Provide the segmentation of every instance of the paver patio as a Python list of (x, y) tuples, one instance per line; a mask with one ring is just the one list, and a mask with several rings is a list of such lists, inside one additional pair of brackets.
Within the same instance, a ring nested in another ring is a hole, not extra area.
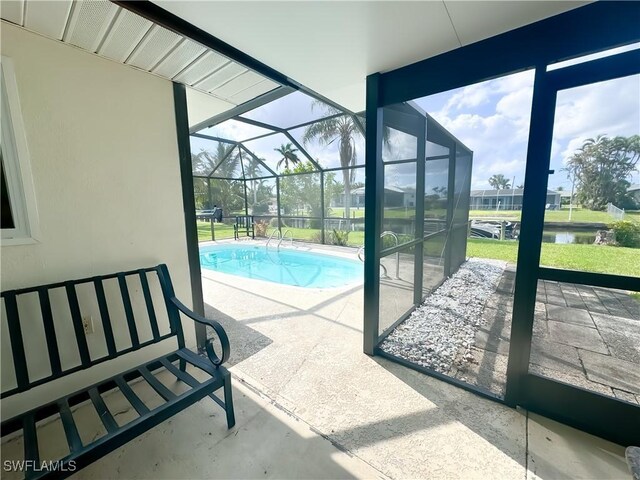
[[(538, 287), (530, 366), (531, 372), (634, 403), (640, 403), (640, 303), (627, 293), (604, 288), (545, 281), (540, 281)], [(473, 350), (474, 362), (455, 373), (456, 377), (461, 378), (499, 394), (504, 394), (515, 281), (515, 267), (511, 265), (506, 269), (495, 293), (487, 302), (483, 316), (485, 324), (476, 335), (476, 343)]]

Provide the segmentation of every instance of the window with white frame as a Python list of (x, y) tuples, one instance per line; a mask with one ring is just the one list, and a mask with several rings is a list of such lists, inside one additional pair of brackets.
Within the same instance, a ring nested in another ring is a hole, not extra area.
[(0, 108), (1, 112), (0, 133), (0, 217), (2, 246), (30, 243), (34, 243), (38, 235), (37, 226), (37, 211), (27, 143), (23, 125), (17, 86), (12, 62), (9, 58), (2, 56), (0, 64), (0, 79), (1, 89)]

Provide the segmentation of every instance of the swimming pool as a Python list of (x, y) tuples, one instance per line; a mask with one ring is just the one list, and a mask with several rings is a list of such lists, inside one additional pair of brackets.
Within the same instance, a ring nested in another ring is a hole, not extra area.
[(311, 252), (284, 248), (278, 249), (271, 246), (268, 250), (265, 246), (225, 244), (200, 247), (200, 263), (203, 268), (229, 274), (276, 283), (295, 286), (313, 288), (327, 288), (338, 287), (362, 281), (363, 277), (363, 266), (361, 262), (344, 258)]

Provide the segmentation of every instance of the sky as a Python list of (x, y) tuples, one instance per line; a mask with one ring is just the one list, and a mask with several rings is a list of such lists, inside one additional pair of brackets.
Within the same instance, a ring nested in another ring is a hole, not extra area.
[[(331, 114), (320, 105), (314, 103), (313, 99), (301, 92), (295, 92), (247, 113), (243, 117), (284, 128), (293, 126)], [(201, 133), (237, 141), (243, 140), (268, 133), (268, 130), (245, 123), (233, 120), (229, 120), (212, 127), (201, 131)], [(246, 147), (259, 157), (265, 159), (267, 165), (275, 171), (279, 172), (277, 164), (281, 157), (274, 149), (291, 142), (285, 135), (279, 133), (275, 135), (245, 143)], [(305, 149), (313, 159), (318, 160), (323, 167), (328, 168), (340, 167), (340, 163), (338, 151), (338, 141), (328, 145), (320, 145), (315, 140), (304, 145)], [(364, 165), (364, 138), (361, 134), (354, 137), (357, 157), (356, 165)], [(212, 142), (192, 137), (192, 150), (195, 154), (203, 148), (214, 148)], [(288, 131), (302, 146), (305, 127)], [(301, 153), (297, 154), (302, 160), (306, 160)]]
[[(489, 189), (488, 178), (495, 174), (502, 174), (517, 185), (524, 183), (524, 177), (532, 98), (534, 72), (531, 70), (427, 97), (415, 101), (474, 152), (473, 162), (472, 189)], [(565, 172), (561, 171), (567, 160), (583, 143), (585, 139), (602, 134), (610, 136), (627, 136), (640, 134), (640, 75), (627, 77), (558, 92), (550, 168), (556, 172), (549, 178), (549, 188), (554, 189), (560, 185), (568, 191), (572, 186)], [(637, 184), (640, 180), (637, 171), (629, 181)]]

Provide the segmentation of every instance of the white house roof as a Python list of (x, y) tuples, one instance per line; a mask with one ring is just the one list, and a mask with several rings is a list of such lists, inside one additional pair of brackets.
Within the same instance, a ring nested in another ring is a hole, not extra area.
[[(383, 190), (398, 193), (402, 193), (415, 194), (415, 188), (407, 187), (389, 186), (385, 186)], [(365, 187), (359, 187), (351, 191), (352, 194), (365, 195)]]
[[(518, 196), (522, 196), (525, 189), (502, 189), (498, 190), (494, 189), (489, 189), (487, 190), (473, 190), (469, 193), (472, 197), (483, 196), (512, 196), (510, 195)], [(547, 195), (555, 195), (559, 194), (559, 192), (547, 190)]]

